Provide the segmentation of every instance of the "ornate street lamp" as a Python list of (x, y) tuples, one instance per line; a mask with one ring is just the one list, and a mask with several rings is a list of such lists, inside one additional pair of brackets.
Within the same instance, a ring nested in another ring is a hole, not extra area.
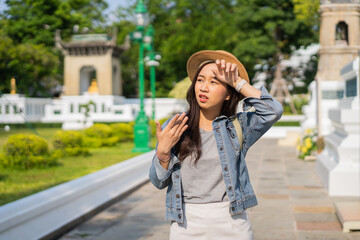
[(152, 99), (152, 119), (155, 120), (155, 98), (156, 94), (155, 83), (156, 79), (155, 74), (155, 67), (159, 66), (159, 62), (155, 60), (160, 60), (161, 58), (160, 54), (154, 51), (153, 42), (154, 34), (155, 32), (152, 26), (153, 25), (150, 25), (147, 30), (144, 37), (145, 47), (148, 53), (147, 54), (145, 58), (146, 66), (150, 66), (150, 83)]
[(136, 10), (135, 8), (136, 18), (137, 30), (130, 34), (132, 40), (140, 44), (139, 51), (139, 58), (138, 62), (139, 68), (139, 88), (140, 106), (140, 110), (137, 116), (135, 121), (134, 132), (134, 142), (135, 146), (132, 150), (132, 152), (146, 152), (151, 150), (149, 145), (150, 135), (150, 131), (148, 122), (148, 118), (145, 114), (144, 107), (144, 52), (143, 35), (144, 29), (147, 23), (147, 12), (143, 2), (143, 0), (138, 0), (137, 3)]

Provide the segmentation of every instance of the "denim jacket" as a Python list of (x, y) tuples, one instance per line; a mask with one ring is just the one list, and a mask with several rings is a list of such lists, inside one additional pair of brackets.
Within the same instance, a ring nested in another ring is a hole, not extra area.
[[(257, 199), (251, 184), (245, 158), (248, 149), (272, 126), (279, 120), (283, 112), (283, 108), (281, 104), (271, 96), (265, 87), (261, 86), (260, 90), (261, 94), (260, 98), (252, 97), (247, 97), (243, 99), (243, 112), (238, 112), (236, 116), (242, 128), (243, 134), (243, 143), (241, 148), (235, 128), (231, 119), (223, 115), (216, 118), (212, 123), (213, 130), (220, 159), (221, 167), (226, 189), (225, 189), (230, 202), (229, 211), (232, 216), (242, 212), (246, 209), (254, 206), (258, 204)], [(149, 173), (149, 177), (154, 186), (160, 189), (167, 187), (166, 198), (166, 208), (165, 219), (183, 223), (184, 217), (182, 202), (183, 202), (180, 169), (181, 165), (174, 148), (172, 148), (170, 162), (167, 170), (161, 166), (155, 153)], [(162, 126), (163, 130), (172, 118), (169, 118)], [(248, 111), (251, 107), (255, 107), (255, 111)]]

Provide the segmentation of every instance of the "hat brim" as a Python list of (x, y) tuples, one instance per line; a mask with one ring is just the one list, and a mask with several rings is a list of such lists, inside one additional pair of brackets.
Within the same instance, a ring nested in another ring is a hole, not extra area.
[(187, 72), (189, 77), (192, 82), (201, 64), (205, 62), (210, 60), (214, 61), (217, 59), (221, 60), (224, 59), (226, 63), (227, 62), (235, 63), (238, 67), (239, 75), (242, 79), (245, 79), (249, 84), (249, 78), (247, 72), (245, 68), (239, 60), (232, 54), (228, 52), (221, 50), (205, 50), (194, 53), (188, 60), (187, 63)]

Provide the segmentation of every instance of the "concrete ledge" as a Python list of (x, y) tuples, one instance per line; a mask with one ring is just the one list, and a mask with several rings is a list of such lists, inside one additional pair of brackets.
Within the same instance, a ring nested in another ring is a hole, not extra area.
[(49, 235), (66, 225), (82, 217), (97, 208), (139, 186), (148, 180), (148, 173), (154, 153), (154, 150), (123, 162), (111, 166), (96, 172), (65, 183), (2, 206), (0, 208), (0, 240), (17, 239), (39, 239)]
[(360, 202), (337, 202), (335, 203), (336, 213), (337, 215), (340, 220), (343, 227), (343, 232), (349, 232), (352, 230), (360, 230)]

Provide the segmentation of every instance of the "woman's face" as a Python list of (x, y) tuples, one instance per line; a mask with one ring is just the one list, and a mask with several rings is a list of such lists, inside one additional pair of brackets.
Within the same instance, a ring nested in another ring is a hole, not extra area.
[(225, 100), (229, 100), (229, 96), (226, 84), (216, 79), (215, 75), (212, 71), (218, 71), (218, 67), (215, 63), (211, 63), (204, 66), (197, 77), (195, 85), (195, 91), (196, 99), (199, 105), (202, 110), (211, 110), (220, 112), (223, 104)]

